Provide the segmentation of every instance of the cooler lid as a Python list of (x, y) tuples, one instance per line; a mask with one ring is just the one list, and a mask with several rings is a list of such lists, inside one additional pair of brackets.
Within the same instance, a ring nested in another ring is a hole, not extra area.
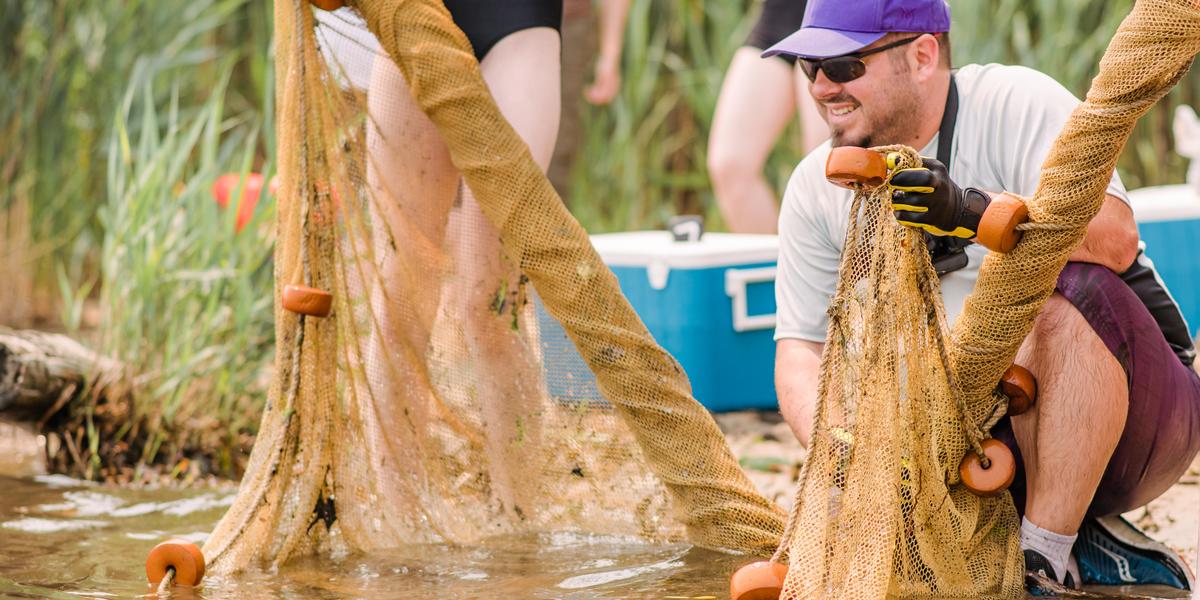
[(1128, 192), (1135, 220), (1140, 223), (1182, 220), (1200, 219), (1200, 195), (1192, 185), (1164, 185), (1135, 189)]
[(648, 266), (653, 263), (673, 268), (700, 268), (774, 262), (778, 256), (778, 239), (776, 235), (756, 234), (704, 233), (699, 241), (676, 241), (669, 231), (637, 231), (591, 235), (591, 241), (598, 252), (608, 266)]

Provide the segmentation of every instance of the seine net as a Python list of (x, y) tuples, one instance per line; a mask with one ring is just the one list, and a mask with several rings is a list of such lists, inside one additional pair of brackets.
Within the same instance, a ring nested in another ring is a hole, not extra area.
[[(216, 570), (233, 570), (252, 562), (274, 564), (313, 551), (368, 550), (419, 542), (473, 543), (488, 536), (569, 531), (694, 542), (705, 547), (768, 552), (778, 543), (785, 516), (746, 479), (712, 418), (694, 398), (678, 362), (656, 345), (577, 223), (566, 210), (523, 143), (498, 110), (465, 37), (437, 0), (364, 0), (332, 13), (316, 10), (305, 0), (277, 0), (275, 8), (280, 178), (276, 296), (288, 285), (304, 285), (333, 293), (333, 312), (322, 320), (276, 308), (277, 374), (238, 498), (204, 547)], [(551, 369), (546, 365), (565, 355), (581, 357), (589, 369)], [(452, 177), (436, 177), (438, 160), (458, 169)]]
[[(315, 11), (306, 0), (276, 0), (280, 175), (276, 297), (290, 284), (331, 291), (334, 311), (324, 320), (276, 308), (277, 363), (274, 383), (240, 494), (204, 547), (216, 571), (233, 571), (253, 562), (277, 565), (300, 553), (366, 550), (426, 541), (469, 543), (500, 534), (569, 531), (688, 540), (701, 546), (787, 556), (792, 564), (783, 593), (787, 598), (977, 597), (1020, 596), (1022, 573), (1015, 511), (1008, 497), (978, 498), (959, 486), (958, 467), (1006, 405), (993, 391), (1103, 196), (1106, 182), (1134, 121), (1180, 78), (1200, 45), (1199, 11), (1194, 0), (1142, 0), (1120, 28), (1089, 94), (1048, 158), (1023, 242), (1011, 254), (989, 256), (962, 317), (948, 334), (934, 276), (917, 235), (896, 225), (879, 193), (858, 195), (831, 317), (813, 444), (785, 536), (783, 515), (747, 481), (710, 416), (693, 398), (679, 364), (657, 346), (487, 90), (467, 41), (437, 0), (359, 0), (336, 12)], [(593, 375), (546, 368), (552, 358), (576, 351)], [(431, 151), (462, 174), (444, 181), (421, 171)], [(904, 149), (903, 164), (919, 160)]]
[[(783, 593), (784, 598), (1022, 597), (1023, 562), (1018, 550), (1019, 524), (1009, 494), (988, 498), (975, 496), (960, 485), (958, 467), (965, 454), (974, 451), (1008, 404), (995, 387), (1049, 296), (1070, 252), (1081, 243), (1089, 220), (1099, 211), (1112, 170), (1135, 122), (1184, 75), (1200, 46), (1200, 4), (1192, 0), (1140, 0), (1114, 37), (1084, 103), (1072, 115), (1043, 166), (1039, 189), (1028, 203), (1031, 215), (1021, 243), (1009, 254), (990, 253), (981, 268), (977, 285), (952, 332), (947, 332), (936, 279), (919, 235), (897, 224), (889, 211), (886, 186), (856, 194), (837, 289), (832, 303), (813, 440), (795, 506), (777, 558), (787, 555), (791, 563)], [(912, 149), (902, 149), (901, 167), (920, 163)]]

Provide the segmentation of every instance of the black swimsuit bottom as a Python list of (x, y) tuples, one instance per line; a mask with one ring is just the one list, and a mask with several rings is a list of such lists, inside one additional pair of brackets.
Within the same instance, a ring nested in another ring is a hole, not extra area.
[[(807, 0), (765, 0), (760, 16), (746, 40), (744, 45), (764, 51), (801, 28)], [(785, 54), (775, 55), (780, 59), (794, 65), (797, 58), (793, 56)]]
[(563, 0), (444, 0), (445, 5), (460, 29), (465, 33), (473, 48), (476, 58), (481, 61), (500, 40), (515, 32), (537, 27), (548, 27), (560, 32), (563, 12)]

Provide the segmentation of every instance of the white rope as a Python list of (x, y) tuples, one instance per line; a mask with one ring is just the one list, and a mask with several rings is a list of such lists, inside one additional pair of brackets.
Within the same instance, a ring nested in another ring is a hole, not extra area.
[(175, 569), (172, 567), (168, 567), (164, 576), (161, 580), (156, 591), (156, 595), (163, 595), (168, 593), (174, 582), (175, 574)]

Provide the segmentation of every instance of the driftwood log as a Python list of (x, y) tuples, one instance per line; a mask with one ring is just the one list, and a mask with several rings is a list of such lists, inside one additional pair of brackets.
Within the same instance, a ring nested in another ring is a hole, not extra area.
[(60, 409), (76, 395), (86, 390), (92, 393), (104, 393), (105, 389), (121, 381), (123, 369), (119, 362), (99, 355), (68, 336), (28, 330), (13, 330), (0, 327), (0, 414), (16, 419), (43, 420)]

